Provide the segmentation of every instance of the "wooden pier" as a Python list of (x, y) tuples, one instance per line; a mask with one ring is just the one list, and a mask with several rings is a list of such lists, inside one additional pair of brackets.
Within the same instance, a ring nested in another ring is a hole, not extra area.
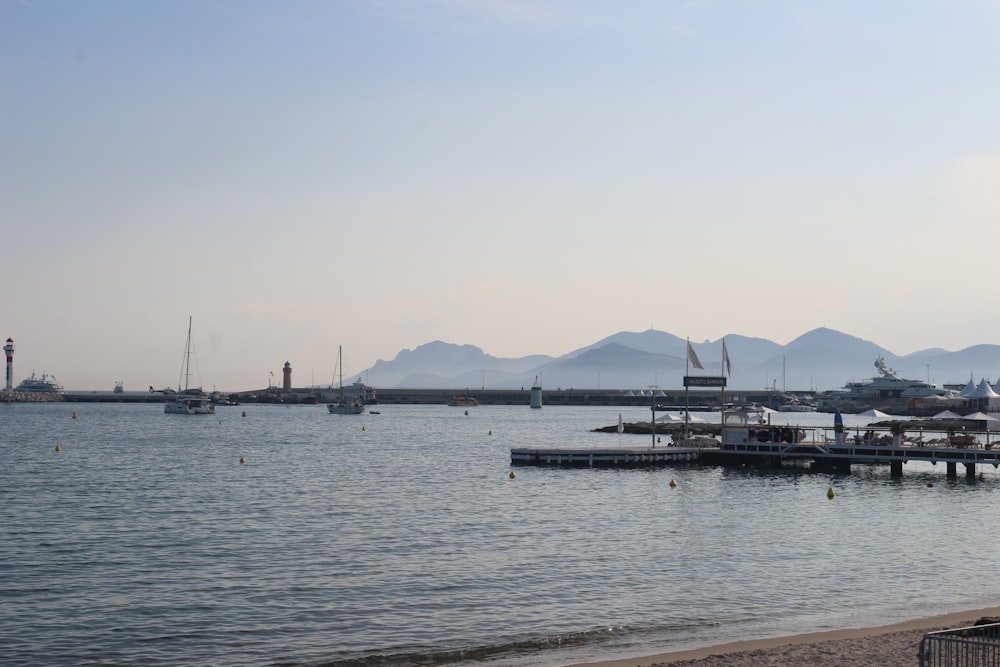
[(752, 443), (699, 448), (665, 447), (577, 448), (511, 448), (512, 465), (534, 465), (568, 467), (649, 467), (680, 463), (695, 463), (705, 465), (774, 467), (793, 462), (810, 463), (813, 470), (848, 472), (853, 464), (888, 465), (893, 476), (902, 475), (904, 464), (913, 461), (926, 461), (935, 465), (942, 463), (949, 478), (957, 477), (959, 463), (964, 465), (967, 478), (975, 477), (977, 465), (1000, 466), (1000, 449), (940, 447), (925, 447), (909, 445), (847, 445), (802, 442), (798, 443)]
[(691, 448), (667, 447), (650, 447), (583, 448), (511, 448), (511, 463), (517, 465), (533, 465), (573, 467), (648, 467), (679, 463), (693, 463), (698, 461), (699, 450)]
[(781, 465), (784, 461), (810, 461), (814, 469), (849, 472), (852, 464), (889, 465), (892, 476), (902, 476), (903, 465), (911, 461), (927, 461), (933, 465), (944, 464), (948, 477), (957, 477), (958, 464), (964, 465), (967, 478), (975, 477), (977, 465), (991, 465), (996, 469), (1000, 464), (1000, 450), (982, 447), (969, 448), (961, 447), (923, 446), (903, 443), (880, 445), (821, 443), (800, 442), (796, 443), (751, 443), (728, 445), (716, 449), (703, 451), (698, 461), (705, 464), (734, 465)]

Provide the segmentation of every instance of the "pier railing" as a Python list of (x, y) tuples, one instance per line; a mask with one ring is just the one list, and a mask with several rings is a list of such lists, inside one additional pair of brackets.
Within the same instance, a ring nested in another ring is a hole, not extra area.
[(990, 623), (962, 628), (950, 629), (928, 633), (922, 638), (919, 648), (919, 667), (1000, 667), (1000, 623)]

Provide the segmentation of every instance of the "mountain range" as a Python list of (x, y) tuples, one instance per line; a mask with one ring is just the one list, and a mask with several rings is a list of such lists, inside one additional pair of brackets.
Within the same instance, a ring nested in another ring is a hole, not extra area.
[[(458, 388), (516, 389), (530, 387), (537, 376), (544, 389), (602, 389), (681, 388), (688, 363), (686, 339), (652, 329), (641, 332), (620, 332), (561, 356), (533, 355), (517, 358), (500, 358), (487, 354), (480, 347), (436, 341), (399, 352), (392, 361), (380, 360), (357, 376), (373, 387), (445, 389)], [(723, 375), (723, 341), (731, 364), (727, 384), (730, 389), (763, 389), (820, 391), (842, 387), (848, 382), (868, 379), (877, 374), (873, 364), (879, 356), (901, 377), (943, 384), (965, 384), (970, 379), (995, 381), (1000, 372), (1000, 345), (980, 344), (954, 352), (934, 347), (900, 357), (875, 343), (827, 328), (816, 328), (783, 345), (761, 338), (732, 335), (716, 340), (690, 344), (705, 369), (688, 368), (688, 375)]]

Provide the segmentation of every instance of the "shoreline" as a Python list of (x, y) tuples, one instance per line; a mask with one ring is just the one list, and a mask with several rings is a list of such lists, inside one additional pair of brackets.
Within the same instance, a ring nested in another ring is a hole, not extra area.
[(919, 643), (924, 634), (929, 631), (973, 625), (981, 617), (1000, 617), (1000, 606), (931, 616), (882, 626), (833, 630), (778, 637), (738, 641), (679, 651), (632, 658), (605, 660), (569, 664), (564, 667), (657, 667), (664, 665), (679, 667), (739, 667), (752, 665), (781, 667), (878, 664), (884, 667), (917, 665)]

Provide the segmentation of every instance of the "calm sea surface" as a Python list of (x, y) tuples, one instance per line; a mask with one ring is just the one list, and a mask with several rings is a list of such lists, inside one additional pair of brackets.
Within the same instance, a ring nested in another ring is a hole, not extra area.
[[(947, 480), (943, 466), (907, 463), (902, 479), (891, 479), (887, 468), (857, 466), (850, 475), (683, 466), (646, 470), (516, 468), (510, 480), (510, 447), (646, 445), (650, 436), (591, 433), (591, 429), (618, 423), (618, 408), (498, 407), (376, 406), (381, 415), (331, 416), (324, 406), (222, 406), (215, 417), (165, 415), (161, 405), (58, 404), (0, 404), (0, 654), (4, 665), (474, 665), (553, 666), (594, 659), (640, 655), (730, 640), (880, 624), (1000, 603), (1000, 474), (983, 468), (976, 480)], [(791, 423), (830, 425), (832, 415), (773, 415)], [(624, 410), (624, 421), (648, 421), (648, 408)], [(848, 426), (869, 421), (847, 415)]]

